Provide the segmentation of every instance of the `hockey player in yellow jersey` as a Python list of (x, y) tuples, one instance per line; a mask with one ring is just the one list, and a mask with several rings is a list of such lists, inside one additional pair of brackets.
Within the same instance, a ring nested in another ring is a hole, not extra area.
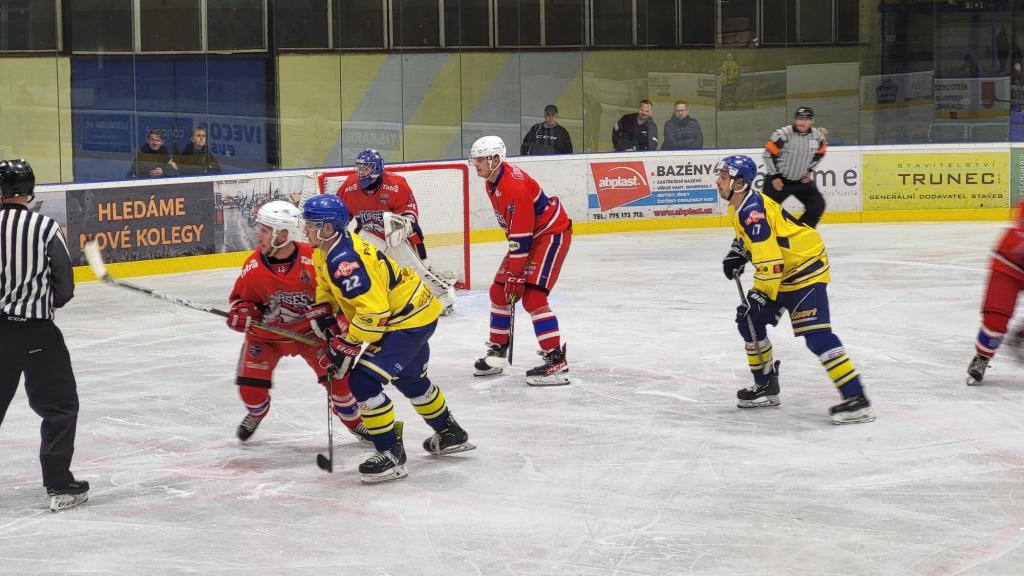
[(443, 307), (413, 270), (401, 267), (371, 244), (346, 230), (349, 219), (347, 210), (337, 196), (325, 195), (312, 198), (304, 204), (305, 232), (314, 248), (313, 258), (317, 279), (317, 303), (329, 303), (339, 316), (339, 322), (316, 321), (313, 329), (327, 341), (320, 351), (321, 364), (334, 368), (336, 377), (351, 371), (349, 385), (362, 410), (363, 421), (378, 451), (358, 467), (364, 482), (378, 482), (406, 477), (406, 456), (400, 430), (396, 430), (393, 405), (382, 387), (391, 383), (406, 397), (435, 433), (424, 441), (424, 449), (435, 456), (473, 449), (467, 434), (454, 419), (447, 407), (444, 394), (428, 379), (429, 341)]
[(735, 232), (735, 240), (722, 265), (726, 278), (735, 279), (742, 273), (746, 263), (750, 262), (754, 269), (754, 282), (742, 305), (738, 307), (736, 321), (746, 344), (748, 362), (754, 378), (753, 386), (737, 391), (738, 406), (742, 408), (779, 406), (779, 361), (773, 361), (772, 346), (767, 336), (767, 325), (777, 325), (784, 312), (788, 311), (794, 334), (803, 337), (808, 348), (817, 356), (842, 396), (842, 401), (829, 410), (835, 424), (869, 422), (875, 419), (875, 412), (864, 392), (860, 377), (840, 340), (831, 330), (827, 285), (830, 279), (828, 255), (818, 231), (801, 223), (770, 198), (753, 189), (758, 167), (749, 156), (735, 155), (724, 158), (716, 168), (716, 185), (721, 197), (729, 202), (728, 215)]

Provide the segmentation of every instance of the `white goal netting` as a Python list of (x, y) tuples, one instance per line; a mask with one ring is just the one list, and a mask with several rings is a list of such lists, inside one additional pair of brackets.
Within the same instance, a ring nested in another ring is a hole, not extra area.
[[(419, 207), (419, 221), (424, 237), (432, 269), (443, 276), (457, 278), (456, 288), (468, 289), (470, 274), (469, 241), (469, 175), (468, 166), (463, 163), (387, 166), (386, 171), (397, 173), (407, 180)], [(301, 203), (316, 194), (328, 193), (335, 194), (348, 176), (354, 173), (353, 168), (319, 170), (307, 177), (302, 189)]]

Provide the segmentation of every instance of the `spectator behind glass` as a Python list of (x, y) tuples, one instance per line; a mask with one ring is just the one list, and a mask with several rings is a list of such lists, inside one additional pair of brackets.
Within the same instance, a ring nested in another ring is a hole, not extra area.
[(131, 166), (126, 178), (157, 178), (177, 175), (177, 166), (164, 144), (164, 137), (159, 130), (152, 129), (148, 132), (146, 142), (136, 154)]
[(545, 107), (544, 114), (544, 121), (536, 124), (528, 131), (521, 146), (520, 155), (526, 155), (572, 154), (573, 150), (571, 139), (567, 130), (558, 124), (558, 110), (555, 105), (551, 104)]
[(617, 151), (657, 150), (658, 132), (656, 124), (651, 117), (652, 104), (649, 100), (645, 99), (640, 102), (638, 112), (624, 115), (620, 119), (615, 125), (612, 134), (613, 147)]
[(661, 150), (688, 150), (703, 149), (703, 139), (702, 130), (697, 120), (689, 116), (687, 102), (680, 100), (675, 103), (673, 116), (664, 124), (664, 141)]
[(207, 128), (201, 124), (192, 128), (191, 135), (191, 140), (178, 158), (179, 174), (184, 175), (219, 174), (222, 170), (216, 158), (210, 151), (207, 140)]

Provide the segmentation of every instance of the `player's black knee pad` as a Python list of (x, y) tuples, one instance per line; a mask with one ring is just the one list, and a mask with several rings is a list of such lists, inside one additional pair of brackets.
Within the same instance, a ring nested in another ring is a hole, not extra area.
[(383, 377), (368, 370), (357, 368), (350, 373), (349, 382), (349, 387), (352, 394), (358, 401), (362, 402), (380, 393), (383, 389)]
[(818, 356), (836, 348), (842, 346), (841, 342), (835, 334), (830, 329), (811, 332), (804, 335), (806, 345), (811, 352)]

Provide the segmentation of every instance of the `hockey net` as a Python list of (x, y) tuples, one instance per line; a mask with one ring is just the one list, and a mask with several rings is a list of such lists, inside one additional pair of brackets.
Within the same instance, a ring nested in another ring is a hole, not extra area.
[[(385, 167), (386, 171), (399, 174), (406, 179), (416, 199), (419, 209), (419, 223), (424, 235), (431, 267), (438, 274), (456, 279), (456, 289), (470, 289), (469, 189), (469, 169), (466, 163), (440, 163), (436, 164), (394, 165)], [(337, 168), (317, 171), (307, 177), (303, 185), (301, 202), (316, 194), (336, 193), (346, 178), (354, 173), (354, 168)]]

